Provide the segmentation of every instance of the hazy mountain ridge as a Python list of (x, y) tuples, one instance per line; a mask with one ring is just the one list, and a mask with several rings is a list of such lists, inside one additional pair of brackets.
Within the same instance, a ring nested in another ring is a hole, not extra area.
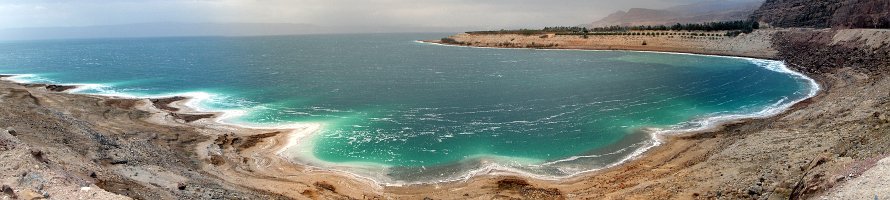
[(727, 21), (748, 19), (751, 14), (762, 4), (762, 1), (708, 1), (699, 3), (676, 6), (664, 9), (631, 8), (627, 11), (620, 11), (613, 13), (602, 19), (586, 25), (590, 27), (597, 27), (617, 25), (627, 26), (644, 25), (663, 25), (679, 23), (696, 23), (716, 21)]

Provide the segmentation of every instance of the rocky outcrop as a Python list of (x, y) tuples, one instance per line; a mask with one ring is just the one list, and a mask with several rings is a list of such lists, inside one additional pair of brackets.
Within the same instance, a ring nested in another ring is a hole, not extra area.
[(765, 22), (772, 26), (779, 27), (813, 27), (818, 28), (825, 27), (829, 27), (832, 15), (839, 5), (842, 0), (824, 0), (820, 1), (802, 0), (767, 0), (752, 16), (752, 18)]
[(24, 86), (29, 87), (42, 87), (49, 91), (58, 92), (62, 92), (77, 88), (77, 86), (69, 85), (65, 85), (45, 84), (23, 84)]
[(835, 12), (831, 20), (831, 25), (835, 27), (852, 28), (890, 28), (890, 0), (852, 0), (843, 2)]
[(840, 68), (850, 68), (860, 72), (871, 74), (890, 74), (888, 67), (890, 63), (890, 30), (849, 30), (823, 30), (819, 31), (803, 30), (780, 31), (773, 38), (775, 48), (779, 50), (779, 57), (787, 61), (797, 70), (810, 73), (828, 73)]
[(171, 103), (184, 100), (188, 98), (179, 96), (175, 96), (173, 97), (164, 98), (150, 99), (150, 100), (155, 107), (163, 110), (175, 112), (180, 110), (180, 109), (169, 105), (171, 104)]
[(130, 197), (138, 199), (207, 199), (232, 197), (250, 199), (279, 199), (278, 195), (239, 186), (222, 180), (209, 172), (201, 170), (204, 162), (194, 154), (196, 145), (211, 138), (191, 128), (156, 125), (142, 120), (152, 116), (133, 107), (140, 105), (129, 99), (115, 99), (55, 92), (38, 87), (29, 87), (0, 81), (0, 159), (0, 187), (0, 200), (15, 197), (19, 199), (46, 198), (57, 199), (126, 199)]
[(767, 0), (752, 16), (752, 18), (768, 23), (772, 26), (781, 27), (795, 27), (818, 28), (838, 27), (843, 28), (890, 28), (890, 0), (822, 0), (818, 1), (804, 0)]

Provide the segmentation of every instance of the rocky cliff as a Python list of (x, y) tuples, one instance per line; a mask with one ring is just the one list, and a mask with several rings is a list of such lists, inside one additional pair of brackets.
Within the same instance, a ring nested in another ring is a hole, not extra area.
[(778, 27), (797, 27), (820, 28), (836, 27), (843, 28), (890, 28), (890, 0), (821, 0), (817, 1), (807, 0), (767, 0), (751, 17)]
[(812, 74), (819, 73), (827, 73), (840, 68), (849, 68), (866, 74), (890, 74), (890, 50), (890, 30), (839, 29), (841, 30), (817, 30), (811, 31), (801, 30), (779, 31), (773, 39), (774, 48), (779, 49), (779, 57), (794, 65), (807, 67), (794, 67), (798, 70)]

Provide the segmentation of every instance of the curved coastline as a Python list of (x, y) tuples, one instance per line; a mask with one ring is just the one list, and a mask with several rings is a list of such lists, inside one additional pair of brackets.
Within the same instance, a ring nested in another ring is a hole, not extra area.
[[(618, 161), (601, 168), (586, 170), (569, 175), (556, 177), (543, 176), (527, 173), (512, 169), (504, 170), (516, 174), (506, 174), (509, 175), (519, 175), (544, 180), (550, 180), (555, 181), (575, 178), (590, 173), (617, 166), (642, 156), (649, 150), (665, 143), (664, 137), (674, 135), (691, 134), (716, 131), (722, 126), (742, 120), (764, 119), (776, 116), (785, 112), (795, 105), (801, 102), (815, 97), (822, 89), (821, 85), (814, 79), (800, 72), (790, 69), (784, 61), (773, 60), (762, 58), (722, 55), (715, 55), (681, 52), (644, 51), (640, 50), (614, 50), (592, 49), (558, 48), (537, 48), (468, 46), (464, 45), (449, 44), (433, 41), (415, 40), (414, 42), (421, 44), (454, 47), (489, 49), (521, 49), (555, 51), (562, 51), (629, 52), (652, 53), (697, 56), (729, 58), (746, 60), (753, 63), (758, 66), (776, 72), (788, 74), (796, 78), (805, 80), (808, 83), (810, 88), (805, 97), (787, 102), (780, 101), (765, 109), (760, 111), (748, 114), (733, 114), (712, 116), (693, 120), (688, 122), (696, 125), (688, 128), (684, 128), (676, 126), (666, 129), (644, 128), (644, 131), (650, 134), (650, 139), (645, 146), (635, 149), (633, 153)], [(559, 160), (547, 162), (551, 163), (575, 159), (588, 156), (579, 155)], [(473, 176), (469, 176), (457, 181), (464, 181), (469, 180)], [(487, 175), (486, 173), (472, 175), (474, 176), (483, 175)]]
[[(797, 103), (813, 97), (821, 90), (821, 86), (813, 79), (790, 69), (780, 61), (734, 56), (652, 51), (620, 50), (561, 49), (540, 49), (544, 50), (595, 51), (618, 51), (658, 53), (723, 57), (749, 60), (753, 62), (760, 61), (769, 66), (757, 65), (777, 72), (786, 73), (807, 80), (811, 87), (806, 97), (788, 102), (780, 102), (770, 108), (755, 113), (743, 115), (730, 115), (709, 117), (697, 120), (700, 125), (692, 128), (659, 130), (655, 129), (647, 129), (650, 138), (644, 146), (637, 148), (629, 155), (619, 161), (600, 168), (582, 171), (565, 176), (543, 176), (525, 172), (521, 170), (500, 165), (496, 163), (486, 164), (479, 168), (468, 172), (464, 176), (430, 182), (396, 183), (381, 182), (372, 178), (349, 172), (348, 170), (329, 169), (313, 166), (313, 164), (290, 160), (297, 164), (305, 165), (320, 170), (328, 170), (334, 172), (347, 174), (354, 178), (369, 180), (378, 185), (387, 186), (398, 186), (432, 184), (466, 181), (478, 176), (491, 175), (522, 176), (536, 179), (556, 181), (570, 179), (589, 173), (616, 166), (644, 155), (649, 150), (664, 143), (663, 136), (670, 135), (710, 131), (732, 121), (762, 118), (766, 118), (780, 114)], [(63, 85), (73, 85), (83, 89), (75, 89), (66, 92), (73, 93), (117, 97), (122, 98), (160, 98), (178, 96), (188, 97), (180, 106), (192, 111), (218, 113), (213, 119), (213, 123), (251, 129), (272, 129), (279, 130), (284, 129), (295, 130), (288, 134), (288, 143), (283, 145), (276, 152), (283, 157), (282, 153), (290, 148), (297, 147), (300, 140), (310, 138), (318, 130), (323, 127), (323, 123), (310, 122), (306, 123), (300, 122), (277, 125), (260, 125), (244, 124), (227, 122), (226, 119), (236, 118), (248, 112), (243, 110), (217, 110), (201, 107), (201, 102), (212, 98), (213, 94), (202, 92), (189, 92), (177, 94), (158, 96), (142, 96), (113, 93), (101, 94), (79, 93), (90, 88), (102, 87), (102, 84), (59, 84)], [(421, 41), (415, 41), (419, 43), (472, 48), (504, 49), (496, 47), (477, 47), (443, 44)], [(564, 159), (546, 162), (553, 163), (584, 156), (575, 156)], [(308, 127), (314, 131), (295, 131)], [(15, 75), (4, 79), (16, 81)]]

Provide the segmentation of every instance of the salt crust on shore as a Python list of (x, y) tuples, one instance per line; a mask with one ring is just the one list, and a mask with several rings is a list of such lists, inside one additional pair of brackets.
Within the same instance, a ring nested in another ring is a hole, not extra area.
[[(122, 98), (134, 98), (149, 99), (169, 98), (177, 96), (186, 97), (184, 101), (171, 102), (171, 106), (181, 109), (180, 113), (198, 114), (205, 113), (212, 113), (216, 115), (212, 120), (198, 122), (205, 126), (209, 126), (232, 130), (246, 129), (271, 131), (278, 130), (286, 130), (285, 143), (274, 153), (286, 159), (291, 159), (295, 164), (316, 165), (316, 169), (333, 171), (362, 179), (373, 181), (375, 185), (398, 186), (417, 184), (442, 183), (468, 180), (476, 176), (491, 175), (514, 176), (521, 176), (544, 180), (561, 180), (603, 169), (600, 168), (582, 171), (566, 176), (551, 176), (534, 174), (493, 162), (487, 162), (480, 168), (468, 171), (460, 177), (418, 183), (389, 180), (385, 178), (385, 167), (374, 164), (367, 164), (355, 163), (348, 165), (327, 162), (315, 158), (312, 154), (312, 136), (323, 127), (322, 123), (314, 122), (273, 125), (234, 123), (228, 121), (247, 114), (247, 110), (239, 109), (232, 109), (216, 110), (202, 107), (202, 102), (211, 101), (215, 95), (207, 92), (190, 92), (159, 96), (141, 96), (113, 91), (107, 86), (99, 84), (66, 84), (77, 86), (68, 92), (75, 93), (91, 90), (98, 91), (98, 95)], [(814, 80), (804, 75), (789, 69), (780, 61), (775, 61), (743, 57), (667, 52), (627, 50), (628, 51), (703, 56), (744, 59), (770, 70), (791, 75), (809, 81), (811, 89), (804, 98), (786, 102), (781, 101), (766, 109), (758, 112), (741, 115), (724, 115), (695, 120), (689, 123), (696, 125), (691, 128), (654, 129), (650, 130), (650, 140), (619, 161), (608, 165), (603, 168), (609, 168), (636, 158), (652, 148), (664, 143), (663, 135), (711, 131), (715, 130), (723, 124), (750, 118), (765, 118), (774, 116), (786, 110), (793, 105), (816, 95), (820, 87)], [(9, 75), (8, 80), (18, 81), (27, 80), (43, 80), (32, 74)], [(582, 155), (549, 162), (554, 163), (570, 161), (587, 156)], [(611, 51), (613, 50), (551, 49), (552, 50), (582, 51)], [(418, 41), (427, 44), (454, 46), (446, 44)], [(358, 170), (369, 174), (350, 172), (353, 170)], [(475, 47), (479, 48), (494, 48), (492, 47)], [(163, 123), (163, 119), (156, 122)]]

